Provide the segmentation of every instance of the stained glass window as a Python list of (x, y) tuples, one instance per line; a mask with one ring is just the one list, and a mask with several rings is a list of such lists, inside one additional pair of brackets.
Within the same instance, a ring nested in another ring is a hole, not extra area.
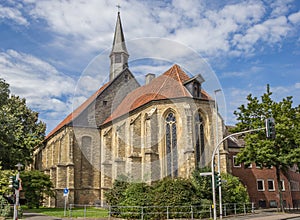
[(199, 113), (195, 116), (195, 145), (196, 163), (197, 167), (201, 166), (200, 165), (202, 155), (203, 157), (205, 145), (204, 134), (204, 130), (203, 119)]
[(167, 116), (165, 121), (166, 125), (166, 171), (168, 176), (177, 177), (178, 175), (178, 164), (177, 145), (177, 134), (176, 119), (174, 113), (169, 113)]

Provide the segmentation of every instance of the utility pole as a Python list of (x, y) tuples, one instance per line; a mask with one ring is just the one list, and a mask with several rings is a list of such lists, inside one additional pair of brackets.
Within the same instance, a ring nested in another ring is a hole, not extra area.
[(15, 190), (15, 198), (14, 211), (13, 220), (18, 220), (18, 215), (19, 199), (20, 183), (20, 171), (23, 166), (21, 163), (16, 164), (18, 165), (14, 165), (17, 167), (18, 171), (18, 172), (16, 176), (16, 181), (18, 181), (18, 186)]

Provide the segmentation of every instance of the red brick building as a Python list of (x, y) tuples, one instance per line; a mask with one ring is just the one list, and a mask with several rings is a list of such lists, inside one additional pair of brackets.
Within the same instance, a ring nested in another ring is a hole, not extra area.
[[(262, 168), (255, 165), (254, 163), (247, 167), (243, 164), (236, 164), (235, 159), (237, 154), (244, 146), (242, 141), (235, 138), (231, 138), (228, 142), (228, 149), (229, 153), (228, 155), (230, 171), (233, 175), (238, 177), (241, 181), (247, 188), (250, 197), (250, 201), (255, 203), (256, 208), (272, 208), (277, 207), (279, 203), (278, 190), (278, 185), (276, 177), (276, 172), (275, 168)], [(282, 189), (282, 194), (284, 207), (291, 208), (300, 207), (300, 174), (296, 172), (296, 167), (290, 168), (286, 175), (281, 172)]]

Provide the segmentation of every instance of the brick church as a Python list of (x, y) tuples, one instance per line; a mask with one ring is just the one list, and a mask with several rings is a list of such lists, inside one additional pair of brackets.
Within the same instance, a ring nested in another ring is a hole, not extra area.
[[(120, 17), (120, 13), (118, 13), (110, 59), (110, 66), (109, 81), (105, 84), (73, 112), (69, 115), (48, 134), (42, 147), (36, 149), (34, 167), (50, 175), (56, 189), (56, 198), (48, 200), (46, 206), (63, 206), (63, 188), (69, 188), (69, 203), (82, 204), (93, 204), (97, 202), (105, 203), (104, 192), (111, 187), (114, 180), (121, 175), (127, 175), (131, 181), (143, 181), (149, 183), (167, 176), (178, 177), (188, 177), (196, 166), (208, 166), (215, 143), (215, 126), (216, 114), (213, 101), (207, 93), (202, 89), (203, 78), (200, 74), (190, 78), (176, 63), (160, 75), (149, 74), (145, 76), (146, 85), (140, 85), (128, 65), (129, 54), (127, 50)], [(219, 141), (223, 135), (223, 126), (219, 123)], [(218, 122), (223, 122), (220, 117)]]

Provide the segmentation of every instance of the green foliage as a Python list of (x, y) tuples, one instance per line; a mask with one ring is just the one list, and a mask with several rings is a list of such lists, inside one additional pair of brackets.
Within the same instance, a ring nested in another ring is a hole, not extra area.
[(108, 205), (115, 206), (116, 206), (122, 203), (122, 202), (125, 198), (125, 192), (129, 185), (129, 184), (126, 177), (122, 176), (123, 177), (119, 177), (114, 181), (113, 186), (113, 187), (104, 194), (107, 201)]
[(242, 184), (238, 178), (230, 174), (221, 174), (222, 182), (222, 199), (223, 203), (247, 203), (250, 201), (249, 196), (247, 190), (243, 184)]
[(264, 130), (246, 135), (245, 139), (246, 143), (246, 146), (238, 156), (237, 162), (243, 162), (247, 165), (253, 162), (262, 167), (269, 167), (273, 166), (285, 169), (297, 163), (300, 166), (300, 157), (298, 156), (300, 152), (299, 143), (299, 122), (300, 124), (299, 115), (299, 106), (295, 108), (292, 107), (292, 97), (288, 97), (279, 102), (275, 102), (271, 98), (272, 93), (269, 91), (269, 87), (267, 87), (267, 92), (261, 97), (261, 101), (256, 97), (252, 97), (251, 93), (247, 98), (248, 102), (247, 106), (241, 105), (234, 113), (237, 117), (238, 122), (233, 130), (233, 132), (251, 129), (255, 128), (264, 127), (264, 120), (267, 118), (273, 117), (275, 120), (276, 135), (275, 140), (270, 140), (266, 139)]
[[(300, 127), (299, 113), (300, 107), (293, 107), (292, 97), (287, 97), (278, 102), (273, 101), (271, 98), (272, 93), (270, 91), (269, 86), (267, 86), (267, 91), (262, 95), (260, 101), (257, 97), (253, 97), (250, 93), (247, 98), (247, 105), (241, 105), (234, 113), (237, 117), (238, 122), (232, 131), (234, 132), (252, 129), (255, 128), (264, 127), (264, 122), (266, 118), (274, 118), (275, 122), (276, 136), (274, 140), (266, 139), (265, 130), (245, 135), (245, 147), (238, 155), (237, 162), (239, 163), (244, 162), (246, 166), (254, 162), (259, 166), (269, 168), (273, 165), (276, 169), (277, 180), (280, 180), (280, 171), (285, 172), (290, 167), (296, 164), (300, 167), (300, 145), (299, 138), (300, 140), (299, 125)], [(281, 199), (281, 192), (279, 191), (279, 196)], [(277, 189), (280, 189), (279, 185)]]
[[(211, 176), (200, 176), (200, 172), (210, 172), (210, 168), (205, 168), (201, 169), (197, 169), (194, 171), (191, 179), (173, 178), (165, 178), (156, 182), (151, 186), (145, 183), (127, 183), (128, 179), (124, 177), (115, 181), (112, 189), (108, 190), (105, 194), (108, 204), (112, 205), (111, 210), (111, 215), (126, 218), (141, 218), (142, 214), (144, 219), (163, 219), (167, 217), (166, 214), (167, 206), (169, 211), (169, 218), (190, 218), (191, 207), (193, 207), (194, 218), (204, 218), (209, 216), (209, 207), (212, 202)], [(247, 191), (237, 178), (229, 174), (222, 174), (222, 179), (224, 179), (228, 182), (222, 183), (223, 191), (223, 202), (240, 203), (249, 202)]]
[(49, 175), (47, 175), (39, 171), (34, 170), (36, 171), (27, 171), (21, 172), (20, 177), (22, 180), (22, 186), (24, 193), (25, 191), (25, 196), (27, 204), (26, 204), (29, 208), (33, 208), (34, 207), (39, 208), (39, 207), (42, 202), (44, 198), (44, 196), (48, 196), (53, 197), (54, 195), (53, 189), (53, 185), (50, 179)]
[(0, 216), (5, 217), (13, 216), (12, 215), (11, 208), (9, 203), (8, 202), (4, 197), (0, 195)]
[(1, 95), (0, 102), (0, 149), (0, 162), (2, 162), (3, 169), (15, 169), (15, 165), (19, 162), (25, 165), (29, 164), (32, 160), (32, 155), (34, 147), (38, 146), (43, 141), (46, 127), (44, 123), (38, 120), (38, 113), (33, 111), (26, 106), (26, 100), (18, 97), (19, 96), (10, 95), (9, 86), (4, 80), (0, 79), (0, 91)]
[(16, 174), (12, 171), (10, 170), (2, 170), (0, 165), (0, 193), (1, 195), (5, 195), (8, 196), (12, 194), (12, 190), (13, 189), (9, 188), (9, 177), (14, 175)]
[(207, 167), (203, 167), (205, 168), (198, 168), (193, 171), (191, 180), (193, 184), (196, 189), (196, 193), (197, 197), (202, 199), (204, 203), (208, 203), (208, 201), (212, 201), (212, 189), (211, 176), (200, 176), (200, 173), (209, 172), (211, 172), (211, 169)]
[(122, 201), (120, 203), (121, 206), (146, 206), (151, 205), (151, 200), (152, 202), (151, 195), (152, 197), (151, 187), (145, 183), (130, 183), (124, 192)]

